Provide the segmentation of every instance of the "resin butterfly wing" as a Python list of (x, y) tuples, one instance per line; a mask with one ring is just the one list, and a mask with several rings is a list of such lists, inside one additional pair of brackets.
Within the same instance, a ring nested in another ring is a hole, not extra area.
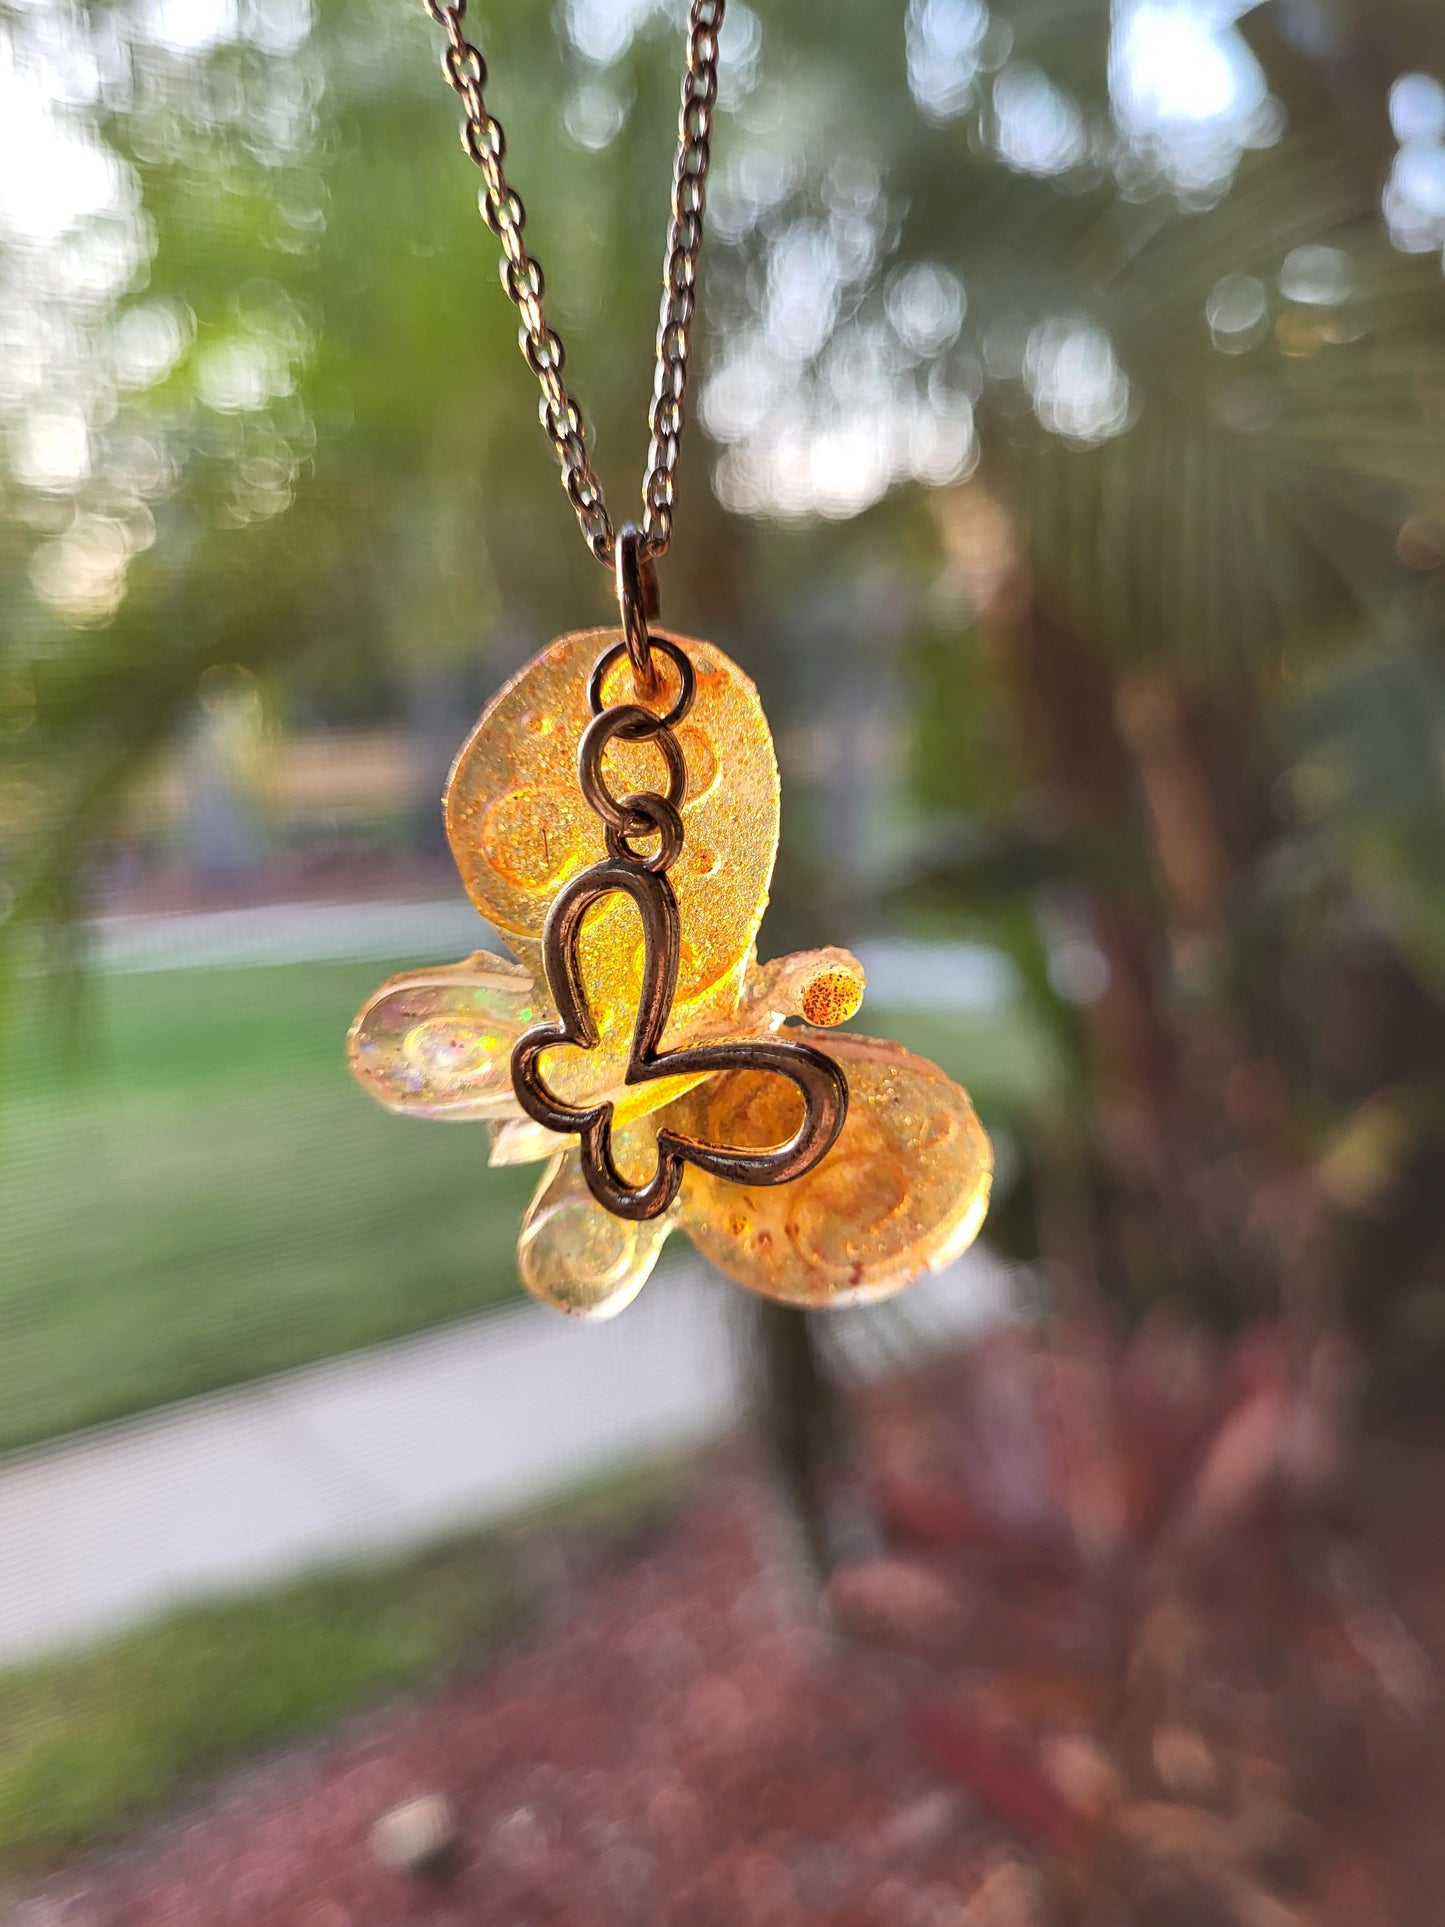
[(543, 1014), (529, 972), (506, 960), (480, 951), (461, 963), (403, 973), (388, 980), (365, 1004), (348, 1034), (348, 1063), (357, 1080), (385, 1107), (412, 1116), (465, 1120), (501, 1118), (516, 1113), (509, 1066), (511, 1048), (521, 1031)]
[[(592, 716), (587, 687), (595, 663), (618, 636), (612, 629), (566, 635), (541, 653), (492, 699), (458, 757), (446, 789), (446, 828), (455, 860), (474, 906), (496, 927), (539, 984), (545, 982), (540, 943), (548, 909), (562, 884), (606, 854), (603, 827), (579, 794), (576, 765), (579, 741)], [(663, 1046), (669, 1047), (735, 1011), (769, 888), (778, 839), (779, 781), (771, 737), (752, 681), (713, 645), (680, 639), (696, 671), (694, 707), (676, 733), (688, 770), (683, 802), (684, 850), (670, 874), (682, 928), (678, 980)], [(595, 1089), (621, 1084), (642, 977), (642, 936), (636, 911), (616, 895), (596, 906), (584, 924), (580, 957), (603, 1060), (586, 1081)], [(665, 768), (654, 743), (610, 743), (602, 771), (614, 795), (665, 788)], [(613, 667), (600, 692), (605, 705), (632, 699), (631, 673), (624, 659)], [(677, 671), (661, 657), (662, 705), (675, 695)]]
[[(583, 1176), (579, 1151), (574, 1147), (553, 1158), (524, 1216), (518, 1244), (518, 1271), (527, 1290), (544, 1302), (571, 1315), (595, 1319), (614, 1316), (632, 1302), (653, 1271), (668, 1236), (678, 1225), (680, 1207), (675, 1204), (660, 1217), (641, 1222), (612, 1215), (592, 1195)], [(645, 1119), (617, 1133), (616, 1150), (624, 1165), (635, 1167), (640, 1178), (656, 1163), (654, 1119)]]
[[(849, 1033), (833, 1033), (822, 1046), (845, 1073), (849, 1091), (848, 1114), (838, 1141), (811, 1172), (786, 1186), (756, 1188), (722, 1183), (690, 1166), (683, 1181), (680, 1223), (703, 1253), (737, 1282), (769, 1298), (812, 1308), (879, 1301), (954, 1259), (973, 1241), (986, 1213), (993, 1171), (992, 1148), (966, 1093), (934, 1065), (894, 1044)], [(671, 1104), (664, 1115), (668, 1126), (691, 1136), (746, 1146), (777, 1142), (794, 1127), (797, 1096), (780, 1078), (742, 1071), (712, 1078)]]

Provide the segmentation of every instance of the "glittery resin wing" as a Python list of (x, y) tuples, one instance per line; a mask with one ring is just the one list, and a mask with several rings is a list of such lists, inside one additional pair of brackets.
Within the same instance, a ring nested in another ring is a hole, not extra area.
[(364, 1088), (390, 1109), (415, 1116), (460, 1119), (492, 1118), (516, 1112), (508, 1065), (512, 1043), (540, 1013), (529, 973), (506, 960), (480, 951), (461, 963), (396, 975), (373, 994), (356, 1019), (347, 1039), (349, 1068)]
[[(681, 1223), (705, 1255), (741, 1284), (768, 1297), (807, 1307), (878, 1301), (954, 1258), (973, 1241), (986, 1211), (992, 1175), (992, 1149), (966, 1094), (933, 1065), (896, 1045), (851, 1034), (832, 1034), (825, 1047), (847, 1076), (850, 1106), (841, 1137), (815, 1170), (788, 1186), (748, 1188), (719, 1182), (689, 1166), (681, 1195)], [(712, 1141), (760, 1147), (777, 1142), (796, 1127), (799, 1097), (782, 1079), (751, 1071), (716, 1076), (672, 1103), (665, 1117), (669, 1128)]]
[[(544, 1302), (571, 1315), (595, 1319), (609, 1318), (628, 1306), (651, 1274), (669, 1233), (677, 1226), (680, 1206), (655, 1219), (638, 1223), (612, 1215), (592, 1197), (582, 1174), (579, 1154), (575, 1146), (553, 1160), (524, 1217), (518, 1247), (519, 1272), (526, 1289)], [(618, 1132), (614, 1148), (625, 1167), (636, 1165), (639, 1178), (656, 1161), (654, 1119), (645, 1118)]]
[[(471, 901), (500, 931), (539, 985), (545, 982), (540, 942), (548, 907), (566, 880), (605, 855), (603, 828), (578, 791), (577, 746), (591, 716), (586, 687), (597, 658), (618, 639), (614, 629), (567, 635), (545, 649), (492, 699), (454, 764), (444, 805), (448, 840)], [(692, 712), (676, 733), (687, 763), (683, 854), (669, 874), (678, 900), (682, 939), (677, 990), (663, 1042), (667, 1049), (737, 1009), (746, 966), (768, 894), (778, 835), (779, 783), (772, 742), (753, 683), (719, 650), (707, 643), (678, 639), (695, 666), (697, 690)], [(591, 1053), (561, 1047), (543, 1060), (547, 1083), (565, 1103), (582, 1103), (621, 1087), (641, 983), (642, 935), (636, 912), (626, 898), (615, 896), (597, 905), (583, 926), (580, 960), (601, 1042)], [(655, 744), (614, 741), (603, 756), (603, 774), (614, 795), (665, 789), (665, 769)], [(667, 1103), (693, 1080), (659, 1080), (628, 1092), (618, 1120)], [(635, 699), (625, 659), (612, 669), (601, 692), (607, 705)], [(662, 705), (676, 693), (676, 670), (661, 657)]]

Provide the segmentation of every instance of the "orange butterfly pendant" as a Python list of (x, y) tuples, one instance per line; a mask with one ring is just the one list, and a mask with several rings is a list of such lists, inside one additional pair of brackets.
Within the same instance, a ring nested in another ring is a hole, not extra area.
[[(934, 1066), (893, 1044), (835, 1031), (823, 1052), (808, 1040), (855, 1015), (865, 987), (861, 966), (844, 950), (817, 950), (759, 966), (754, 949), (777, 850), (780, 787), (771, 738), (753, 683), (714, 645), (655, 634), (663, 709), (679, 694), (675, 651), (690, 663), (696, 691), (675, 747), (612, 729), (592, 759), (612, 797), (674, 796), (684, 833), (661, 875), (607, 837), (578, 787), (578, 751), (595, 715), (588, 682), (617, 629), (573, 633), (547, 647), (492, 699), (453, 767), (444, 802), (448, 839), (472, 903), (504, 936), (519, 962), (487, 954), (390, 979), (362, 1009), (348, 1038), (352, 1072), (379, 1101), (402, 1114), (490, 1121), (493, 1164), (548, 1160), (520, 1231), (519, 1272), (533, 1294), (570, 1314), (611, 1316), (634, 1298), (675, 1230), (742, 1285), (783, 1302), (815, 1307), (880, 1299), (951, 1260), (974, 1239), (988, 1204), (992, 1151), (966, 1094)], [(633, 701), (626, 658), (594, 680), (604, 706)]]

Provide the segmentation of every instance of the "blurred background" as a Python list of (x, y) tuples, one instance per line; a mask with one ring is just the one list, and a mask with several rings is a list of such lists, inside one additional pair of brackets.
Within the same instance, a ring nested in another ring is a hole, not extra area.
[[(1436, 1713), (1445, 1603), (1435, 1440), (1445, 1340), (1445, 18), (1432, 0), (728, 0), (689, 435), (663, 617), (728, 649), (760, 682), (784, 774), (783, 844), (760, 952), (847, 943), (871, 977), (860, 1028), (921, 1050), (972, 1091), (999, 1155), (987, 1250), (911, 1300), (832, 1326), (745, 1303), (680, 1259), (605, 1336), (520, 1309), (513, 1246), (530, 1173), (488, 1170), (483, 1132), (412, 1127), (367, 1103), (343, 1071), (345, 1026), (382, 975), (486, 943), (444, 850), (437, 799), (449, 760), (492, 689), (555, 634), (607, 620), (607, 590), (559, 489), (426, 17), (403, 0), (0, 0), (0, 1666), (0, 1859), (26, 1920), (660, 1922), (1437, 1922), (1445, 1836), (1422, 1796), (1445, 1761)], [(614, 518), (629, 514), (642, 464), (683, 19), (666, 0), (489, 0), (473, 22)], [(404, 1710), (278, 1768), (306, 1797), (221, 1799), (174, 1845), (94, 1859), (152, 1814), (202, 1799), (217, 1772), (407, 1692)], [(708, 1447), (751, 1404), (750, 1443)]]

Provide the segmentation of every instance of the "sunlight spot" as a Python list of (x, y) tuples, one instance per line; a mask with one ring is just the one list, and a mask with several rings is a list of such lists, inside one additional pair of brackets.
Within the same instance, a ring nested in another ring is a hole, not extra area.
[(85, 416), (78, 407), (56, 407), (32, 412), (24, 420), (13, 440), (12, 468), (17, 479), (33, 488), (56, 491), (70, 491), (86, 480), (91, 472), (89, 432)]
[(216, 45), (237, 38), (237, 20), (234, 0), (150, 0), (140, 11), (140, 29), (143, 35), (155, 43), (182, 54), (197, 55)]
[(1313, 305), (1335, 305), (1347, 299), (1351, 291), (1350, 259), (1341, 249), (1320, 245), (1307, 245), (1296, 248), (1289, 253), (1280, 269), (1279, 282), (1281, 292), (1290, 300)]
[(951, 271), (932, 262), (920, 262), (895, 272), (890, 278), (885, 291), (885, 308), (890, 322), (902, 342), (919, 358), (935, 356), (958, 336), (966, 308), (963, 285)]
[(1242, 353), (1259, 341), (1268, 329), (1268, 296), (1264, 285), (1255, 276), (1232, 272), (1220, 278), (1211, 290), (1205, 305), (1206, 317), (1215, 345), (1226, 352)]
[(1417, 72), (1400, 76), (1391, 87), (1389, 106), (1392, 129), (1399, 143), (1423, 142), (1435, 143), (1445, 139), (1445, 88), (1432, 76)]
[(991, 18), (982, 0), (910, 0), (905, 23), (905, 45), (909, 86), (920, 109), (931, 119), (944, 120), (956, 117), (974, 102), (974, 83), (981, 65)]
[(1124, 137), (1153, 165), (1164, 167), (1179, 192), (1213, 194), (1228, 179), (1245, 148), (1271, 146), (1283, 132), (1283, 111), (1269, 94), (1263, 71), (1234, 22), (1247, 8), (1244, 0), (1116, 0), (1109, 64), (1113, 115)]
[(1025, 350), (1023, 372), (1041, 425), (1070, 440), (1096, 443), (1119, 433), (1129, 424), (1131, 388), (1114, 355), (1109, 337), (1102, 328), (1077, 320), (1055, 319), (1038, 325), (1030, 332)]
[(659, 8), (654, 0), (567, 0), (565, 19), (567, 35), (578, 52), (598, 66), (609, 66), (626, 54), (635, 36)]
[(156, 301), (128, 308), (116, 317), (110, 332), (111, 357), (117, 379), (126, 386), (141, 387), (157, 383), (170, 372), (186, 347), (195, 325), (189, 310), (168, 301)]
[(627, 104), (618, 90), (599, 78), (582, 81), (573, 91), (564, 108), (564, 124), (569, 135), (579, 146), (591, 151), (600, 151), (606, 148), (623, 128), (627, 113)]
[(994, 84), (993, 105), (997, 123), (995, 144), (1002, 159), (1020, 171), (1045, 177), (1060, 174), (1080, 164), (1088, 155), (1088, 138), (1083, 116), (1076, 104), (1035, 67), (1021, 64), (1005, 69)]

